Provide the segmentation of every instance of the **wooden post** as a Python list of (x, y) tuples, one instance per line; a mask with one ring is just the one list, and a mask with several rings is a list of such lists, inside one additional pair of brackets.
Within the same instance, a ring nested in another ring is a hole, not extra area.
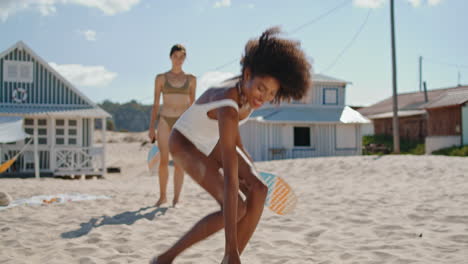
[(102, 139), (103, 143), (102, 150), (102, 176), (104, 176), (106, 172), (106, 117), (103, 117), (102, 120)]
[(34, 164), (35, 174), (35, 178), (39, 179), (40, 178), (39, 165), (40, 159), (39, 161), (38, 148), (38, 120), (40, 119), (35, 118), (34, 121), (33, 138), (34, 136)]
[(422, 56), (420, 56), (419, 59), (419, 90), (421, 93), (422, 89), (422, 84), (423, 86), (422, 81)]
[(424, 89), (424, 95), (425, 101), (427, 104), (428, 100), (427, 87), (426, 82), (424, 82), (424, 83), (424, 87), (423, 85)]
[(50, 158), (49, 165), (51, 170), (55, 173), (56, 169), (56, 158), (56, 130), (55, 126), (56, 122), (56, 118), (51, 116), (49, 120), (48, 118), (48, 132), (49, 130), (48, 137), (48, 141), (50, 148)]
[(392, 62), (393, 84), (393, 137), (394, 153), (399, 154), (400, 152), (399, 124), (398, 115), (398, 103), (397, 84), (397, 80), (396, 57), (395, 37), (394, 16), (394, 0), (390, 0), (391, 26), (391, 36), (392, 58)]

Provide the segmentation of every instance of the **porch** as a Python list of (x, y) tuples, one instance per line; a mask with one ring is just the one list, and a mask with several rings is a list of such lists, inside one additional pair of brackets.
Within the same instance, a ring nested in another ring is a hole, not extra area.
[[(46, 146), (39, 146), (38, 150), (39, 160), (39, 168), (42, 174), (50, 174), (54, 176), (62, 176), (89, 175), (104, 176), (104, 147), (100, 146), (87, 147), (71, 146), (57, 146), (53, 148)], [(34, 174), (34, 150), (33, 146), (28, 146), (21, 156), (20, 155), (16, 161), (4, 174), (6, 176)], [(0, 152), (0, 164), (15, 156), (21, 149), (22, 146), (7, 144), (1, 147)]]

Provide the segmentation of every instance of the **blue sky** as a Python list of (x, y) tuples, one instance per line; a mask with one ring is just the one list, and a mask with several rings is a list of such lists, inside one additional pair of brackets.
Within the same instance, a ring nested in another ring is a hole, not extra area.
[[(4, 50), (21, 40), (55, 68), (91, 99), (100, 102), (106, 99), (123, 103), (132, 99), (148, 104), (152, 102), (153, 82), (156, 74), (170, 69), (169, 50), (174, 43), (183, 43), (189, 51), (184, 70), (198, 76), (198, 95), (211, 84), (239, 73), (239, 59), (247, 40), (257, 36), (268, 27), (277, 25), (282, 27), (286, 37), (297, 39), (313, 62), (314, 71), (352, 82), (348, 87), (346, 101), (347, 105), (370, 105), (390, 96), (392, 89), (389, 4), (387, 0), (171, 0), (0, 0), (0, 50)], [(395, 0), (397, 57), (398, 69), (398, 92), (418, 91), (419, 86), (418, 57), (423, 55), (423, 77), (429, 89), (456, 86), (459, 78), (462, 84), (468, 84), (468, 36), (463, 28), (468, 24), (468, 0)], [(234, 60), (225, 67), (218, 67)]]

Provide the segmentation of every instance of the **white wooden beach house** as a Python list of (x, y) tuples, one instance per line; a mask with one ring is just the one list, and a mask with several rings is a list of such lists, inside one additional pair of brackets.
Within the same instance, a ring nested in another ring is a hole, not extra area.
[[(23, 117), (24, 131), (31, 135), (34, 142), (28, 146), (26, 150), (6, 173), (10, 175), (29, 174), (34, 173), (34, 168), (37, 164), (41, 175), (103, 175), (105, 171), (105, 119), (111, 116), (84, 95), (25, 44), (21, 41), (0, 53), (0, 116), (12, 116)], [(0, 145), (0, 164), (20, 151), (28, 139)], [(104, 130), (102, 144), (98, 146), (93, 144), (94, 126), (96, 118), (101, 121)], [(39, 164), (34, 162), (34, 155)]]
[(362, 154), (362, 126), (369, 123), (369, 120), (345, 104), (345, 95), (348, 82), (321, 74), (313, 74), (313, 86), (308, 96), (304, 100), (289, 103), (278, 106), (269, 104), (254, 112), (249, 119), (240, 129), (241, 136), (245, 147), (256, 161), (326, 156), (337, 156), (358, 155)]

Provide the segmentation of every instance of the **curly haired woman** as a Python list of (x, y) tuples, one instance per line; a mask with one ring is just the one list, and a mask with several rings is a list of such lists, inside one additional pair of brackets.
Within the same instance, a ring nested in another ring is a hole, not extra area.
[[(225, 227), (225, 251), (222, 264), (240, 264), (240, 256), (254, 232), (262, 214), (268, 189), (258, 177), (252, 160), (242, 145), (238, 127), (247, 120), (252, 111), (260, 107), (265, 103), (294, 99), (298, 100), (305, 96), (311, 85), (310, 65), (298, 42), (278, 37), (279, 29), (273, 28), (264, 32), (259, 39), (252, 39), (246, 44), (244, 54), (241, 60), (242, 71), (240, 77), (229, 80), (219, 87), (208, 89), (180, 118), (176, 123), (169, 139), (170, 152), (176, 162), (204, 189), (220, 204), (220, 210), (210, 214), (202, 219), (167, 251), (153, 259), (151, 263), (164, 264), (171, 263), (184, 250)], [(245, 200), (239, 194), (239, 190), (244, 194)]]

